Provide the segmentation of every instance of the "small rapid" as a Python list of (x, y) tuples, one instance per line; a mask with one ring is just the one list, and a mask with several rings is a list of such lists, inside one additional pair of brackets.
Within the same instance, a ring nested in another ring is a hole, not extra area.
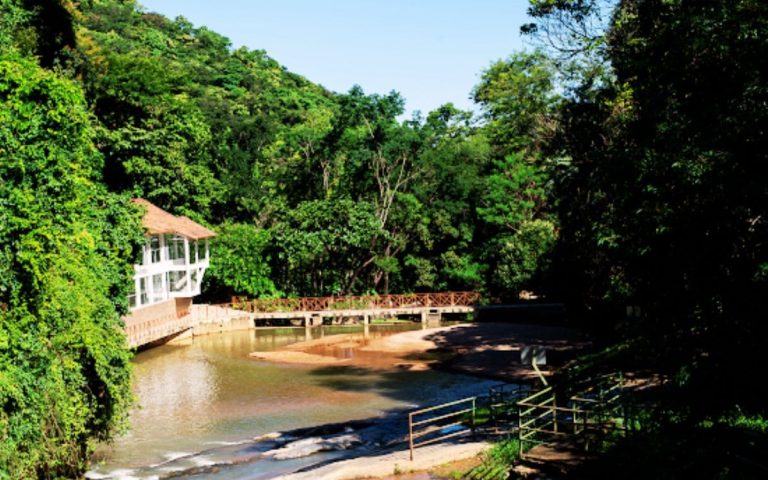
[[(363, 364), (323, 366), (278, 364), (250, 359), (247, 355), (254, 351), (268, 351), (306, 339), (304, 328), (280, 328), (226, 333), (193, 338), (182, 344), (162, 346), (142, 352), (135, 357), (133, 387), (138, 402), (131, 414), (131, 430), (112, 444), (99, 447), (87, 479), (141, 479), (185, 478), (222, 480), (271, 478), (352, 454), (356, 448), (378, 449), (377, 435), (386, 430), (405, 428), (399, 421), (403, 411), (462, 395), (487, 392), (488, 382), (467, 376), (432, 370), (411, 371), (394, 368), (366, 368)], [(315, 445), (320, 424), (354, 435), (360, 430), (367, 432), (349, 445)], [(394, 326), (371, 326), (369, 334), (374, 338), (420, 327), (406, 324)], [(363, 334), (361, 327), (323, 327), (312, 332), (316, 337), (341, 333)], [(308, 448), (304, 454), (278, 456), (274, 452), (287, 448)]]

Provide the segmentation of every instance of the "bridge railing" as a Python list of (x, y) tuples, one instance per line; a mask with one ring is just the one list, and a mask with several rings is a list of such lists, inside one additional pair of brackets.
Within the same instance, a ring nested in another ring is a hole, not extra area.
[(249, 299), (245, 297), (232, 297), (231, 307), (255, 313), (303, 311), (354, 310), (432, 307), (471, 306), (479, 301), (481, 295), (477, 292), (443, 292), (436, 293), (393, 294), (381, 295), (347, 296), (307, 297), (271, 299)]

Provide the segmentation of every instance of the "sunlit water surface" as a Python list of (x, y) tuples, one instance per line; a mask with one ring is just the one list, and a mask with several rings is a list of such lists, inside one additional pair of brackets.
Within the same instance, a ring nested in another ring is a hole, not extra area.
[[(412, 372), (395, 369), (369, 369), (356, 367), (286, 365), (253, 360), (248, 357), (249, 352), (273, 350), (281, 346), (306, 339), (304, 328), (234, 332), (198, 337), (182, 345), (167, 345), (141, 352), (135, 357), (133, 388), (138, 404), (131, 413), (131, 431), (97, 453), (97, 462), (88, 476), (92, 478), (161, 478), (175, 469), (167, 466), (174, 458), (189, 456), (194, 465), (225, 461), (243, 453), (235, 446), (266, 433), (378, 416), (388, 411), (431, 403), (451, 388), (475, 382), (471, 377), (435, 371)], [(197, 475), (193, 478), (270, 478), (268, 466), (246, 465), (228, 473)], [(372, 326), (369, 334), (374, 337), (419, 327), (410, 325)], [(314, 336), (361, 331), (342, 327), (315, 329)], [(291, 469), (291, 465), (284, 465), (279, 470)]]

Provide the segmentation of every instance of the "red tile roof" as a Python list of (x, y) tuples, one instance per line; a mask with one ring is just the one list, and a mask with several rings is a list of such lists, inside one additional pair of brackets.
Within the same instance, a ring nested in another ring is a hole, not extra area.
[(177, 217), (161, 209), (145, 199), (137, 198), (132, 200), (135, 203), (143, 206), (147, 209), (142, 222), (148, 233), (155, 235), (162, 234), (179, 234), (194, 240), (197, 240), (216, 236), (217, 234), (211, 230), (197, 223), (185, 216)]

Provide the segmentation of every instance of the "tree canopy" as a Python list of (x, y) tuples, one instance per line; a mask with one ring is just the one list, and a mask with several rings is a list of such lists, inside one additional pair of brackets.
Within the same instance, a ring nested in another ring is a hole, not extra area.
[(12, 53), (0, 54), (0, 258), (0, 439), (0, 473), (17, 478), (76, 476), (86, 466), (96, 440), (108, 440), (124, 423), (131, 395), (129, 389), (129, 356), (118, 315), (126, 310), (127, 281), (131, 274), (132, 248), (143, 241), (138, 214), (130, 208), (125, 197), (109, 193), (99, 181), (102, 160), (93, 143), (95, 134), (80, 86)]
[(523, 290), (568, 305), (569, 321), (600, 335), (602, 342), (628, 344), (636, 362), (660, 372), (673, 388), (657, 419), (687, 426), (720, 421), (735, 410), (765, 415), (766, 387), (741, 367), (766, 364), (760, 353), (766, 333), (762, 302), (768, 292), (766, 137), (768, 94), (768, 8), (764, 1), (610, 0), (530, 0), (530, 23), (522, 27), (537, 48), (490, 63), (471, 93), (479, 112), (461, 111), (451, 104), (404, 120), (404, 100), (398, 93), (368, 94), (359, 86), (335, 93), (285, 68), (265, 51), (234, 48), (226, 37), (182, 18), (171, 19), (145, 10), (132, 0), (0, 0), (0, 440), (0, 476), (49, 478), (80, 475), (94, 443), (121, 431), (129, 403), (129, 354), (120, 326), (136, 247), (143, 242), (138, 213), (127, 199), (140, 196), (173, 213), (186, 215), (218, 231), (204, 290), (208, 300), (226, 300), (230, 295), (273, 296), (326, 295), (476, 289), (489, 301), (516, 301)]

